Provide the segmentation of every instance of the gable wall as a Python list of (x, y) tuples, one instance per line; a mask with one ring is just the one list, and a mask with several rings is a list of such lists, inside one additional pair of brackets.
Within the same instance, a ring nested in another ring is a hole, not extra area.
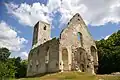
[[(70, 21), (65, 29), (61, 32), (60, 39), (60, 51), (59, 51), (62, 56), (62, 48), (66, 47), (68, 50), (68, 61), (69, 61), (68, 63), (69, 67), (68, 65), (69, 70), (70, 70), (72, 62), (72, 52), (73, 54), (72, 50), (77, 48), (80, 47), (81, 47), (86, 50), (87, 54), (87, 57), (90, 61), (89, 60), (88, 65), (90, 62), (90, 65), (91, 69), (87, 71), (89, 72), (93, 72), (94, 73), (93, 69), (94, 71), (93, 63), (91, 63), (95, 60), (93, 60), (93, 56), (91, 54), (91, 46), (94, 46), (96, 49), (95, 43), (88, 31), (86, 26), (84, 22), (80, 16), (79, 14), (76, 14)], [(82, 35), (82, 45), (81, 46), (81, 41), (79, 40), (78, 39), (78, 33), (79, 31)], [(97, 62), (97, 58), (96, 58), (95, 62)], [(62, 59), (61, 57), (61, 61), (62, 63)], [(97, 57), (97, 54), (96, 55), (95, 57)], [(63, 63), (64, 65), (64, 62)]]

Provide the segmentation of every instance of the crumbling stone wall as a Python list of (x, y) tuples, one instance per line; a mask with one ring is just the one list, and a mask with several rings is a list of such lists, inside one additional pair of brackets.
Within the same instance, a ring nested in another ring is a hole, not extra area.
[[(81, 47), (82, 48), (87, 52), (86, 56), (87, 63), (86, 63), (88, 67), (86, 71), (89, 72), (95, 73), (94, 72), (94, 64), (95, 62), (97, 66), (98, 62), (97, 64), (98, 61), (97, 56), (95, 43), (88, 31), (86, 26), (84, 22), (79, 14), (76, 14), (70, 21), (65, 29), (61, 32), (60, 37), (60, 51), (59, 51), (63, 58), (63, 51), (62, 53), (63, 48), (66, 48), (68, 52), (68, 62), (69, 63), (65, 64), (65, 60), (64, 62), (61, 57), (61, 62), (63, 62), (63, 71), (65, 66), (65, 69), (67, 66), (69, 71), (70, 70), (72, 69), (72, 55), (74, 55), (73, 51), (77, 48)], [(80, 36), (80, 40), (78, 39), (78, 35)], [(93, 48), (91, 50), (91, 46), (92, 47), (94, 47), (94, 51)]]
[(58, 72), (59, 70), (59, 43), (58, 39), (54, 38), (53, 39), (46, 42), (47, 43), (42, 44), (35, 48), (30, 51), (28, 61), (29, 65), (28, 63), (27, 76), (31, 76), (43, 73), (45, 73)]
[(50, 36), (51, 29), (49, 24), (40, 21), (36, 24), (34, 28), (33, 39), (33, 45), (28, 58), (28, 63), (27, 76), (32, 76), (37, 75), (42, 73), (46, 73), (62, 71), (67, 71), (76, 70), (82, 72), (88, 72), (94, 74), (94, 73), (97, 69), (98, 64), (98, 60), (97, 49), (95, 43), (87, 29), (87, 27), (79, 14), (78, 13), (73, 16), (73, 17), (68, 23), (67, 27), (65, 29), (64, 28), (60, 34), (60, 38), (58, 39), (55, 38), (51, 39)]
[(87, 65), (88, 64), (87, 61), (87, 52), (85, 51), (86, 50), (81, 47), (76, 48), (74, 51), (73, 49), (73, 54), (74, 54), (72, 58), (73, 58), (72, 61), (72, 67), (73, 65), (72, 69), (74, 70), (78, 70), (82, 72), (86, 72), (87, 68), (88, 68)]

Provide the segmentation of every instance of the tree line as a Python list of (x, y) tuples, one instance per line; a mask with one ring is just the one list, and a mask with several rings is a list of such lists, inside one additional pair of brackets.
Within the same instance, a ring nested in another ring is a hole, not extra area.
[(96, 41), (97, 48), (98, 54), (99, 64), (98, 69), (98, 73), (101, 74), (110, 74), (114, 72), (120, 72), (120, 30), (118, 30), (118, 31), (112, 34), (107, 40), (103, 39), (99, 41)]
[(27, 64), (27, 60), (21, 60), (21, 58), (20, 57), (14, 58), (9, 58), (9, 57), (11, 53), (7, 48), (0, 48), (0, 80), (5, 80), (9, 78), (18, 78), (25, 77), (26, 76)]

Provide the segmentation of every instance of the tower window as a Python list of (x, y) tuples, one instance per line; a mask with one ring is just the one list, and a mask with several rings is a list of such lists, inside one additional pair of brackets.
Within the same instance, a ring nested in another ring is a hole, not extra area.
[(87, 69), (88, 68), (91, 66), (87, 65)]
[(46, 39), (43, 40), (46, 41)]
[(68, 24), (69, 26), (69, 21)]
[(46, 30), (46, 24), (44, 27), (44, 30)]
[(61, 61), (60, 64), (61, 66)]

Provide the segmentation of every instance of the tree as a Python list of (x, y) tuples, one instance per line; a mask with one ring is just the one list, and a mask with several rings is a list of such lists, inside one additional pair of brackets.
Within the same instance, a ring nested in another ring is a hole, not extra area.
[(7, 48), (0, 48), (0, 61), (4, 61), (8, 59), (11, 53)]
[(9, 57), (11, 53), (7, 48), (0, 48), (0, 80), (3, 80), (7, 78), (11, 78), (15, 77), (18, 78), (25, 77), (26, 76), (27, 66), (27, 60), (21, 60), (21, 58), (20, 57), (14, 58), (9, 58)]
[(5, 62), (0, 61), (0, 80), (8, 78), (12, 78), (15, 77), (15, 67), (13, 61), (9, 60), (8, 60)]
[(108, 74), (114, 72), (120, 72), (120, 29), (118, 32), (114, 33), (106, 40), (103, 39), (99, 41), (96, 41), (97, 49), (98, 49), (97, 52), (98, 50), (98, 54), (99, 64), (98, 73), (103, 74)]
[(28, 65), (27, 60), (24, 60), (19, 63), (20, 65), (19, 66), (17, 65), (16, 71), (17, 73), (15, 75), (17, 78), (26, 77), (27, 67), (27, 63)]

